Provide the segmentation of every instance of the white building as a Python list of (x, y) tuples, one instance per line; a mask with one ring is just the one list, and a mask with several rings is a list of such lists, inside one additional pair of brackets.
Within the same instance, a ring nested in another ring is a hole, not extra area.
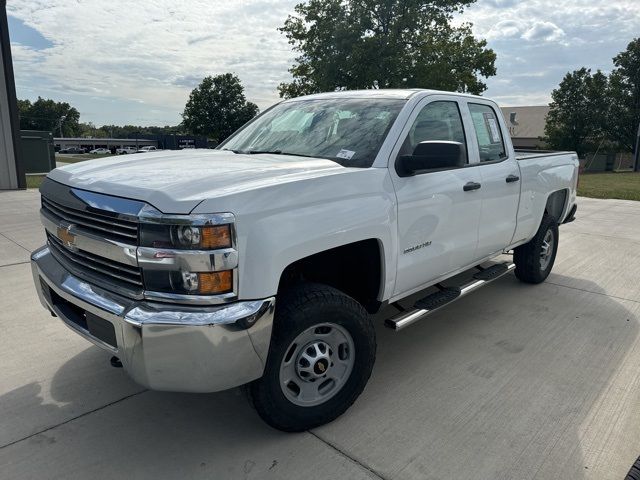
[(546, 119), (549, 112), (549, 106), (521, 106), (517, 107), (503, 107), (501, 108), (512, 139), (515, 149), (543, 149), (547, 147), (543, 141)]

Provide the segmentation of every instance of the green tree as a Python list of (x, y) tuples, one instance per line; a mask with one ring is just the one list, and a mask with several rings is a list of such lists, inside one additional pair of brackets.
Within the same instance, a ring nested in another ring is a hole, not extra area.
[(230, 73), (220, 75), (205, 77), (198, 87), (192, 90), (182, 115), (185, 128), (193, 134), (206, 136), (218, 142), (223, 140), (258, 113), (258, 106), (246, 100), (243, 87), (238, 77)]
[(480, 94), (487, 88), (480, 78), (495, 75), (495, 53), (486, 47), (486, 41), (473, 38), (469, 22), (456, 27), (451, 24), (452, 17), (476, 0), (310, 0), (295, 6), (295, 15), (289, 16), (280, 31), (284, 33), (298, 55), (289, 71), (293, 77), (292, 82), (279, 84), (280, 96), (287, 98), (344, 87), (349, 89), (370, 88), (376, 80), (381, 88), (431, 88)]
[(92, 122), (86, 123), (79, 123), (80, 131), (78, 136), (82, 137), (101, 138), (107, 138), (108, 134), (100, 128), (96, 127)]
[(586, 153), (595, 150), (604, 137), (606, 120), (608, 116), (609, 107), (608, 90), (608, 79), (600, 70), (593, 74), (590, 69), (582, 68), (571, 73), (567, 73), (557, 89), (552, 92), (552, 101), (545, 128), (546, 141), (551, 148), (576, 151), (581, 158)]
[(608, 132), (611, 138), (615, 140), (621, 148), (630, 151), (634, 150), (638, 128), (640, 121), (640, 38), (636, 38), (628, 44), (627, 49), (616, 56), (613, 60), (615, 67), (609, 78), (609, 84), (608, 95), (611, 105), (610, 115), (608, 119)]
[(115, 138), (131, 138), (137, 135), (175, 134), (179, 135), (187, 133), (187, 132), (182, 124), (174, 126), (149, 126), (145, 127), (141, 126), (129, 125), (120, 126), (116, 125), (104, 125), (98, 128), (106, 137)]
[(28, 100), (19, 100), (18, 105), (20, 116), (20, 128), (27, 130), (39, 130), (52, 131), (56, 137), (61, 134), (66, 137), (78, 136), (82, 130), (79, 122), (80, 114), (77, 109), (64, 102), (59, 102), (49, 99), (39, 98), (33, 103)]

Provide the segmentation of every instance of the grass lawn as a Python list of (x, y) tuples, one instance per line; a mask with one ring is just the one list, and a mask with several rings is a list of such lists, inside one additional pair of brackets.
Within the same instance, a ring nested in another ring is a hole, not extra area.
[(27, 188), (39, 188), (41, 184), (46, 176), (44, 175), (27, 175), (26, 178), (26, 182)]
[(623, 173), (584, 173), (580, 175), (578, 191), (578, 195), (594, 198), (611, 199), (619, 199), (640, 201), (640, 172), (627, 172)]
[[(108, 157), (113, 155), (108, 154), (102, 155), (90, 154), (68, 155), (61, 154), (63, 155), (56, 154), (55, 158), (57, 162), (72, 163), (82, 162), (83, 161)], [(45, 177), (45, 175), (27, 175), (26, 180), (27, 188), (39, 188)]]

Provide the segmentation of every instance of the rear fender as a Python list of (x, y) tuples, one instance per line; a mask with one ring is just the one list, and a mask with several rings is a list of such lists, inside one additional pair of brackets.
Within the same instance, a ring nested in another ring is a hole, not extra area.
[(543, 214), (548, 210), (561, 224), (561, 219), (565, 218), (576, 199), (575, 186), (577, 171), (576, 165), (572, 163), (546, 168), (536, 173), (534, 165), (521, 162), (521, 169), (523, 181), (520, 204), (518, 212), (517, 227), (514, 237), (514, 245), (523, 243), (532, 238), (541, 223)]

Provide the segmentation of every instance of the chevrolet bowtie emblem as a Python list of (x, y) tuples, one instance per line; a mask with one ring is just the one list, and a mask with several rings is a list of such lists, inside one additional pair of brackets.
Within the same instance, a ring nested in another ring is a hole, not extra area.
[(57, 227), (57, 236), (63, 243), (67, 247), (71, 248), (75, 246), (75, 242), (76, 236), (69, 231), (74, 226), (70, 224), (67, 228), (61, 227)]

